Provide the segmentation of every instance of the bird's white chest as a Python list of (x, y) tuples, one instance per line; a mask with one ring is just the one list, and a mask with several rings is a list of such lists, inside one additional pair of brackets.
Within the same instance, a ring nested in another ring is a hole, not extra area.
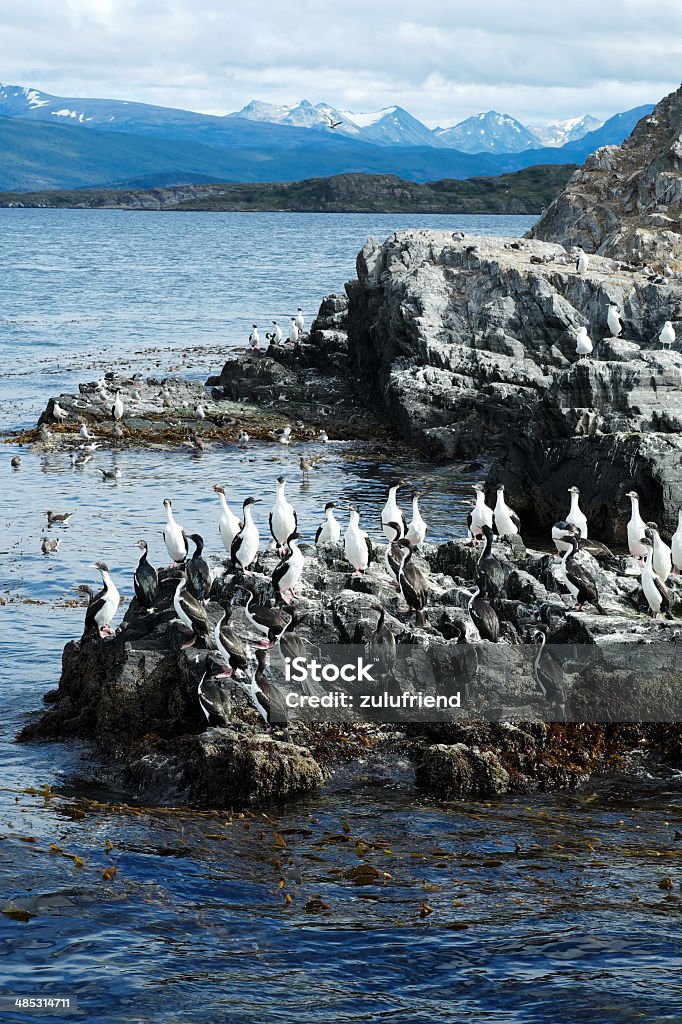
[(349, 527), (344, 538), (344, 548), (347, 560), (357, 569), (363, 569), (367, 567), (369, 559), (366, 536), (363, 531), (357, 528)]

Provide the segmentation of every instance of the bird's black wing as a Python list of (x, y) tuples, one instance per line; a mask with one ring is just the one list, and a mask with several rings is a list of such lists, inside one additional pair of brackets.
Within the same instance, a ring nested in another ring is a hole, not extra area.
[(238, 559), (238, 555), (243, 539), (243, 534), (241, 530), (234, 538), (232, 542), (231, 549), (231, 559), (233, 564), (237, 564), (239, 560)]
[(317, 544), (321, 535), (324, 523), (318, 527), (318, 528), (315, 535), (315, 543)]
[(367, 547), (368, 555), (368, 566), (371, 562), (373, 557), (373, 546), (369, 536), (365, 535), (365, 539)]
[(105, 603), (106, 589), (101, 589), (90, 602), (86, 611), (84, 626), (84, 632), (97, 627), (96, 616), (102, 609)]

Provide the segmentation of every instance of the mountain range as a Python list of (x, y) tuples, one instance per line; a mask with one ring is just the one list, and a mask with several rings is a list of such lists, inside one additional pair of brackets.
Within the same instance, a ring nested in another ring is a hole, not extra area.
[(303, 102), (285, 107), (254, 101), (232, 114), (219, 116), (128, 101), (57, 97), (28, 87), (0, 85), (0, 190), (15, 191), (103, 186), (148, 186), (227, 181), (242, 182), (292, 181), (343, 173), (393, 173), (418, 183), (439, 178), (459, 179), (508, 173), (533, 165), (578, 163), (602, 144), (620, 143), (652, 106), (638, 107), (600, 123), (589, 115), (533, 130), (508, 115), (490, 111), (446, 128), (431, 129), (398, 105), (369, 113), (340, 112), (328, 104)]

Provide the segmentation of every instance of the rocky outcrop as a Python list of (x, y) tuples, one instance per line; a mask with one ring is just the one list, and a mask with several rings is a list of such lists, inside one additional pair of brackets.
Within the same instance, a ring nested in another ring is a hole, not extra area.
[(667, 277), (678, 279), (682, 268), (682, 237), (680, 230), (682, 211), (682, 87), (663, 99), (650, 115), (642, 119), (621, 146), (605, 146), (592, 154), (546, 211), (531, 231), (531, 237), (558, 242), (566, 246), (582, 245), (586, 251), (639, 264), (647, 263)]
[[(654, 517), (673, 528), (681, 498), (678, 433), (682, 428), (682, 353), (659, 350), (657, 336), (663, 321), (682, 322), (679, 288), (673, 284), (654, 284), (646, 273), (624, 269), (614, 260), (593, 256), (588, 273), (581, 276), (562, 246), (533, 240), (511, 242), (496, 238), (464, 238), (443, 232), (413, 231), (393, 235), (382, 246), (370, 239), (357, 259), (358, 280), (347, 285), (349, 359), (366, 397), (378, 399), (404, 435), (435, 458), (478, 457), (497, 459), (491, 480), (507, 483), (529, 529), (544, 528), (566, 513), (566, 487), (576, 483), (584, 493), (588, 516), (598, 522), (606, 540), (622, 539), (627, 490), (641, 487)], [(580, 361), (575, 354), (575, 329), (585, 325), (595, 345), (593, 357)], [(624, 339), (611, 339), (606, 324), (609, 302), (616, 302), (623, 313)]]

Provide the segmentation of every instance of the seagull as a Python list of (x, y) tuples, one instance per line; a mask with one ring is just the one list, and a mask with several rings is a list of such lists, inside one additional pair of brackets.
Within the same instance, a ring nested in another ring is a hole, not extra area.
[(41, 424), (39, 432), (39, 438), (42, 443), (48, 443), (52, 436), (51, 432), (45, 424)]
[(659, 334), (659, 340), (663, 349), (667, 349), (669, 350), (676, 340), (676, 333), (671, 321), (667, 320), (664, 325)]
[(583, 326), (577, 329), (575, 337), (576, 343), (576, 352), (581, 359), (591, 354), (593, 350), (593, 344), (591, 339), (588, 334), (586, 327)]
[(47, 537), (43, 537), (41, 543), (41, 549), (43, 554), (50, 554), (58, 551), (61, 542), (61, 538), (53, 539), (48, 539)]
[(46, 511), (48, 526), (57, 524), (62, 525), (66, 525), (72, 517), (74, 513), (67, 512), (65, 513), (55, 512), (51, 510)]
[(329, 442), (329, 437), (327, 433), (324, 429), (319, 430), (318, 440), (319, 442), (325, 444)]
[(89, 431), (86, 423), (82, 421), (80, 428), (79, 435), (86, 441), (93, 441), (96, 436)]
[(616, 338), (622, 333), (622, 324), (620, 318), (620, 311), (616, 303), (610, 301), (607, 316), (607, 325), (612, 338)]
[(252, 350), (259, 350), (260, 346), (260, 338), (257, 325), (253, 323), (252, 330), (249, 336), (248, 343)]
[(120, 479), (122, 474), (120, 468), (116, 467), (114, 469), (110, 470), (99, 468), (98, 472), (99, 471), (102, 475), (102, 480), (116, 480)]
[(331, 115), (327, 113), (323, 115), (328, 122), (328, 127), (333, 130), (340, 126), (344, 122), (341, 120), (335, 121)]
[(112, 417), (115, 422), (119, 422), (123, 418), (124, 408), (120, 389), (116, 389), (114, 403), (111, 410)]
[(22, 463), (22, 459), (20, 455), (16, 455), (12, 457), (10, 465), (14, 469), (18, 469)]
[(245, 431), (241, 429), (238, 439), (238, 443), (241, 447), (245, 448), (247, 446), (250, 439), (250, 435)]
[(292, 427), (288, 425), (283, 428), (276, 429), (270, 432), (272, 437), (280, 443), (285, 445), (289, 445), (292, 432)]
[(198, 404), (196, 408), (195, 413), (197, 419), (202, 420), (206, 418), (206, 414), (204, 408), (202, 404)]
[(64, 409), (60, 406), (56, 399), (53, 402), (52, 414), (55, 420), (61, 422), (68, 418), (69, 413)]
[(576, 261), (576, 270), (578, 274), (582, 276), (587, 272), (589, 265), (589, 256), (586, 254), (581, 246), (576, 246), (578, 254)]

